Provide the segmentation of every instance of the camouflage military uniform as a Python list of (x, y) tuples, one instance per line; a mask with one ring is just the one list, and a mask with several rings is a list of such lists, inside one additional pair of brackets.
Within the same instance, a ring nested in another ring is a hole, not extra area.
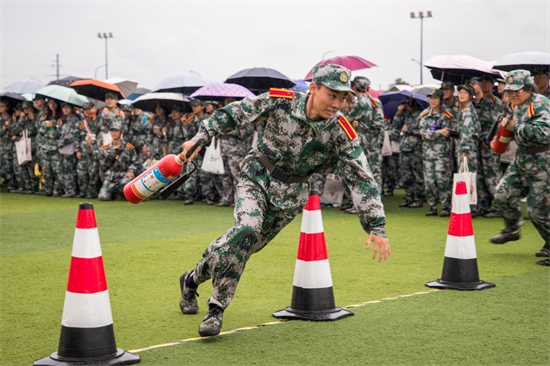
[[(168, 145), (168, 143), (166, 135), (162, 133), (162, 129), (167, 125), (168, 121), (165, 119), (162, 120), (155, 116), (152, 122), (151, 129), (148, 131), (149, 133), (147, 140), (147, 144), (148, 150), (152, 155), (151, 156), (152, 159), (160, 160), (165, 156), (164, 151)], [(161, 136), (154, 132), (157, 128), (160, 132)]]
[[(14, 168), (16, 167), (20, 175), (19, 182), (19, 189), (22, 189), (26, 193), (35, 193), (38, 189), (38, 181), (34, 173), (34, 167), (36, 160), (36, 148), (35, 137), (37, 133), (35, 121), (31, 119), (26, 115), (24, 115), (19, 118), (12, 131), (12, 133), (18, 137), (14, 142)], [(23, 165), (19, 165), (15, 148), (15, 142), (19, 141), (23, 137), (25, 133), (27, 137), (31, 139), (31, 151), (32, 161), (29, 162)]]
[[(57, 121), (45, 114), (42, 118), (39, 129), (39, 134), (42, 138), (43, 144), (42, 143), (43, 171), (43, 177), (45, 181), (44, 186), (45, 195), (60, 194), (61, 186), (59, 173), (61, 169), (61, 155), (58, 150), (58, 143), (60, 136), (60, 129), (57, 125)], [(47, 123), (50, 119), (53, 123), (53, 127), (47, 127)]]
[[(170, 120), (167, 125), (166, 135), (168, 142), (168, 153), (178, 155), (182, 152), (182, 145), (185, 141), (185, 133), (183, 127), (183, 123), (180, 121), (176, 121)], [(182, 186), (176, 191), (175, 196), (178, 197), (184, 197), (184, 187)]]
[(151, 115), (146, 113), (141, 113), (141, 114), (133, 116), (131, 122), (130, 121), (129, 135), (126, 137), (131, 144), (135, 146), (135, 150), (138, 155), (139, 164), (143, 164), (147, 158), (143, 154), (143, 147), (147, 142), (147, 136), (149, 132), (150, 126)]
[(0, 155), (2, 171), (1, 174), (5, 179), (9, 190), (17, 190), (17, 184), (15, 178), (13, 167), (13, 144), (11, 139), (13, 135), (12, 131), (14, 127), (11, 115), (5, 118), (0, 115), (0, 149), (1, 157)]
[[(301, 211), (309, 199), (310, 183), (284, 183), (273, 176), (260, 160), (262, 155), (279, 169), (297, 179), (307, 180), (312, 173), (335, 172), (346, 179), (350, 187), (363, 229), (373, 235), (385, 237), (385, 216), (378, 189), (358, 140), (348, 121), (339, 112), (329, 119), (314, 121), (308, 118), (305, 113), (308, 94), (296, 93), (292, 98), (271, 96), (267, 93), (253, 98), (246, 98), (239, 102), (235, 102), (215, 112), (213, 116), (202, 123), (198, 134), (192, 139), (196, 142), (201, 138), (203, 147), (213, 136), (239, 129), (263, 116), (264, 131), (259, 137), (258, 146), (249, 152), (241, 165), (242, 173), (237, 187), (235, 212), (235, 226), (211, 243), (203, 254), (203, 258), (198, 264), (194, 273), (194, 281), (198, 284), (213, 278), (214, 293), (208, 302), (226, 308), (233, 297), (241, 275), (250, 256), (264, 247)], [(340, 81), (349, 80), (349, 70), (343, 74), (346, 69), (332, 65), (323, 65), (315, 69), (320, 71), (314, 78), (315, 83), (322, 84), (324, 79), (332, 80), (340, 74)], [(337, 88), (330, 83), (332, 89)]]
[(367, 126), (367, 130), (365, 133), (368, 143), (367, 142), (368, 149), (365, 153), (367, 156), (369, 166), (378, 185), (379, 191), (382, 192), (382, 173), (381, 169), (382, 161), (382, 157), (381, 153), (383, 142), (383, 131), (385, 128), (385, 124), (382, 103), (376, 98), (369, 96), (367, 96), (371, 105), (367, 104), (369, 111), (367, 111), (367, 116), (369, 116)]
[[(195, 157), (194, 161), (197, 165), (198, 171), (191, 175), (184, 185), (184, 197), (190, 204), (198, 194), (200, 188), (202, 187), (203, 195), (211, 194), (209, 187), (206, 183), (210, 180), (209, 174), (200, 169), (203, 161), (203, 149)], [(185, 136), (185, 140), (190, 140), (198, 132), (200, 123), (207, 118), (206, 113), (202, 119), (195, 115), (192, 120), (186, 121), (183, 126)], [(194, 167), (192, 164), (186, 164), (186, 171), (191, 172)]]
[(450, 212), (451, 206), (451, 199), (452, 173), (450, 169), (453, 160), (452, 151), (452, 142), (450, 137), (443, 136), (439, 131), (444, 128), (450, 128), (452, 117), (451, 113), (443, 109), (439, 113), (435, 114), (430, 106), (429, 108), (420, 114), (420, 131), (423, 138), (423, 155), (424, 177), (424, 183), (426, 195), (426, 199), (432, 211), (437, 211), (437, 202), (441, 202), (443, 211)]
[[(401, 175), (399, 169), (399, 162), (400, 152), (392, 152), (391, 156), (383, 156), (382, 163), (382, 171), (383, 187), (385, 187), (386, 191), (384, 195), (392, 196), (394, 191), (397, 186), (397, 182), (401, 181)], [(388, 123), (385, 128), (385, 131), (389, 131), (390, 144), (392, 142), (400, 143), (401, 138), (400, 135), (400, 131), (396, 131), (393, 126), (393, 120), (392, 123)]]
[(404, 114), (397, 113), (394, 117), (393, 122), (394, 128), (400, 132), (403, 126), (407, 126), (400, 146), (400, 159), (399, 164), (401, 171), (401, 184), (405, 190), (405, 201), (410, 205), (421, 205), (425, 198), (424, 185), (422, 154), (422, 138), (420, 132), (420, 128), (419, 111), (415, 112), (408, 112)]
[(480, 161), (478, 173), (479, 176), (477, 188), (480, 213), (487, 213), (491, 211), (494, 198), (494, 193), (501, 176), (500, 167), (500, 155), (494, 152), (490, 147), (490, 141), (487, 141), (487, 136), (494, 123), (498, 120), (500, 116), (504, 114), (504, 106), (501, 100), (491, 94), (481, 100), (477, 106), (477, 112), (479, 117), (481, 129), (479, 149), (480, 155)]
[[(109, 111), (106, 115), (103, 110), (99, 111), (98, 112), (96, 120), (97, 127), (100, 134), (109, 134), (109, 127), (112, 123), (117, 122), (123, 124), (124, 116), (122, 111), (117, 106), (113, 111)], [(97, 137), (100, 138), (99, 134)]]
[[(545, 247), (550, 250), (550, 109), (550, 101), (545, 97), (534, 93), (528, 100), (521, 105), (514, 108), (514, 116), (517, 120), (513, 127), (513, 138), (518, 146), (516, 157), (498, 184), (495, 195), (495, 203), (504, 219), (505, 231), (511, 232), (517, 230), (523, 225), (520, 204), (520, 198), (528, 194), (527, 205), (527, 212), (537, 230), (545, 242)], [(528, 71), (516, 70), (508, 74), (506, 89), (517, 90), (525, 84), (533, 84), (531, 80), (523, 81), (531, 76)]]
[(71, 154), (60, 154), (61, 158), (60, 170), (58, 174), (61, 184), (66, 196), (76, 196), (76, 166), (77, 161), (75, 153), (78, 151), (79, 133), (80, 120), (76, 115), (72, 114), (62, 118), (63, 122), (62, 126), (60, 128), (60, 137), (58, 143), (58, 147), (59, 149), (72, 144), (74, 147), (74, 152)]
[(88, 133), (99, 136), (99, 130), (96, 121), (92, 116), (81, 121), (78, 132), (78, 141), (76, 149), (76, 152), (81, 154), (81, 158), (77, 161), (77, 179), (81, 197), (92, 198), (97, 197), (97, 188), (99, 181), (99, 165), (97, 160), (92, 151), (91, 146), (87, 145), (86, 137)]

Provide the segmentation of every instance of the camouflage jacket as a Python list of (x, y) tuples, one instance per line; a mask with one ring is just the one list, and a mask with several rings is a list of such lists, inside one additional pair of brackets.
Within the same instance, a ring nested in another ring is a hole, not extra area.
[(458, 117), (460, 113), (460, 109), (457, 104), (458, 101), (456, 97), (455, 97), (451, 103), (449, 103), (446, 101), (443, 102), (445, 109), (450, 112), (453, 116), (452, 120), (451, 121), (451, 129), (456, 131), (457, 127), (458, 119)]
[(451, 158), (452, 150), (451, 138), (443, 136), (439, 131), (444, 128), (450, 128), (451, 122), (453, 117), (451, 113), (443, 109), (438, 113), (434, 115), (433, 110), (430, 106), (420, 114), (420, 132), (424, 140), (423, 145), (424, 158), (429, 159), (440, 159), (444, 157), (448, 157)]
[(407, 130), (403, 131), (403, 136), (400, 147), (400, 152), (409, 152), (418, 151), (422, 149), (422, 137), (420, 131), (420, 119), (419, 121), (420, 110), (415, 112), (408, 112), (404, 114), (396, 113), (393, 120), (393, 126), (397, 131), (401, 131), (403, 126), (407, 126)]
[(117, 148), (113, 147), (112, 143), (108, 145), (98, 146), (97, 138), (91, 142), (92, 150), (95, 156), (99, 161), (102, 175), (105, 175), (109, 173), (126, 173), (131, 172), (137, 175), (141, 172), (138, 166), (137, 154), (133, 145), (122, 140), (121, 145)]
[[(529, 147), (537, 147), (550, 145), (550, 101), (545, 97), (539, 94), (533, 94), (526, 102), (519, 106), (514, 106), (513, 109), (514, 116), (518, 119), (513, 128), (513, 135), (518, 146)], [(544, 154), (550, 154), (548, 152)]]
[(179, 154), (182, 150), (182, 145), (185, 141), (185, 133), (183, 127), (183, 121), (176, 121), (170, 120), (167, 125), (167, 130), (166, 135), (168, 140), (169, 152), (173, 154)]
[(191, 121), (185, 121), (183, 126), (185, 135), (185, 140), (189, 140), (191, 139), (198, 133), (201, 122), (207, 119), (209, 117), (205, 114), (203, 118), (199, 118), (199, 117), (195, 115)]
[(151, 115), (146, 113), (141, 113), (141, 114), (133, 116), (130, 125), (129, 134), (127, 137), (128, 141), (132, 144), (141, 152), (144, 145), (146, 145), (148, 133), (151, 126), (150, 122), (151, 118)]
[(67, 117), (62, 117), (63, 123), (60, 128), (60, 137), (58, 141), (58, 147), (61, 148), (69, 144), (74, 143), (75, 145), (75, 152), (78, 152), (79, 131), (80, 121), (76, 115), (73, 114)]
[(493, 125), (499, 118), (499, 117), (505, 113), (504, 105), (500, 99), (491, 94), (491, 95), (485, 97), (475, 104), (477, 113), (480, 121), (481, 132), (480, 136), (480, 140), (485, 140), (489, 131)]
[(48, 117), (45, 113), (42, 118), (38, 132), (42, 139), (41, 148), (43, 152), (53, 154), (58, 152), (58, 141), (61, 135), (61, 128), (58, 127), (56, 120), (52, 119), (51, 120), (53, 123), (53, 127), (47, 127)]
[(111, 110), (108, 114), (104, 114), (103, 110), (97, 112), (96, 122), (100, 133), (108, 133), (111, 125), (114, 120), (118, 120), (123, 126), (124, 117), (123, 113), (117, 106), (112, 112)]
[(27, 133), (27, 137), (32, 138), (36, 135), (37, 131), (36, 130), (36, 126), (35, 122), (25, 115), (22, 115), (17, 121), (14, 125), (12, 131), (12, 135), (17, 136), (17, 139), (13, 141), (19, 141), (23, 135), (26, 129)]
[[(0, 151), (7, 152), (12, 151), (12, 141), (11, 139), (13, 135), (13, 128), (14, 128), (12, 119), (11, 115), (4, 119), (0, 114)], [(6, 123), (9, 123), (9, 126), (6, 126)]]
[(91, 147), (87, 145), (86, 138), (88, 132), (93, 135), (97, 136), (99, 128), (98, 127), (95, 119), (91, 118), (85, 118), (80, 121), (80, 125), (78, 127), (78, 143), (76, 148), (76, 152), (80, 152), (86, 157), (92, 157), (93, 155), (91, 149)]
[(542, 95), (548, 99), (550, 99), (550, 87), (546, 90), (547, 91), (541, 94)]
[(163, 147), (168, 145), (168, 140), (166, 135), (159, 136), (155, 131), (158, 127), (158, 131), (162, 131), (163, 127), (167, 126), (168, 121), (165, 119), (161, 119), (155, 116), (152, 122), (151, 127), (147, 140), (148, 151), (152, 153), (154, 158), (162, 158), (163, 154)]
[(259, 159), (259, 154), (264, 154), (270, 162), (288, 174), (296, 176), (306, 176), (314, 173), (335, 172), (346, 180), (357, 208), (363, 229), (373, 235), (385, 237), (385, 216), (378, 189), (354, 130), (349, 123), (339, 112), (329, 119), (314, 121), (306, 117), (306, 104), (309, 94), (297, 93), (289, 98), (270, 97), (269, 92), (255, 97), (246, 98), (241, 101), (234, 102), (215, 112), (212, 117), (202, 122), (194, 141), (202, 140), (201, 146), (205, 146), (212, 137), (252, 124), (261, 118), (264, 129), (258, 139), (258, 146), (247, 155), (241, 165), (244, 175), (256, 183), (265, 192), (268, 202), (279, 209), (301, 209), (309, 194), (309, 183), (284, 183), (272, 177)]
[(358, 121), (359, 123), (357, 130), (360, 134), (364, 130), (368, 130), (372, 116), (373, 107), (369, 98), (366, 94), (362, 94), (356, 101), (351, 108), (346, 118), (351, 122)]
[(477, 156), (479, 138), (480, 134), (480, 123), (473, 103), (469, 103), (467, 106), (463, 107), (459, 114), (457, 126), (457, 130), (459, 134), (456, 150), (456, 153), (459, 158), (463, 153), (469, 156)]

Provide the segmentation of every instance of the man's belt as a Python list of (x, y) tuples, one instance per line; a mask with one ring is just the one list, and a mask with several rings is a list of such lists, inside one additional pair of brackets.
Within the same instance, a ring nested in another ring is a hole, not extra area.
[(532, 154), (550, 151), (550, 145), (546, 145), (544, 146), (534, 147), (530, 147), (518, 146), (518, 151), (522, 153)]
[(292, 183), (303, 183), (308, 182), (312, 175), (302, 176), (293, 176), (286, 173), (282, 170), (277, 167), (269, 161), (267, 157), (264, 154), (260, 153), (259, 158), (261, 162), (264, 166), (270, 173), (273, 177), (282, 182), (287, 184)]

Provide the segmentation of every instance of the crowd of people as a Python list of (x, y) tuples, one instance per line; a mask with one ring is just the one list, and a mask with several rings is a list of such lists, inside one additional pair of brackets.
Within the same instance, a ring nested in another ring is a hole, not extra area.
[[(103, 201), (123, 199), (122, 188), (136, 176), (166, 155), (182, 153), (182, 144), (197, 134), (201, 123), (211, 117), (216, 110), (234, 101), (230, 97), (223, 102), (192, 100), (190, 106), (157, 104), (154, 112), (146, 112), (128, 105), (119, 105), (117, 93), (105, 93), (105, 108), (98, 109), (91, 103), (86, 103), (82, 108), (37, 94), (32, 102), (12, 105), (6, 100), (0, 100), (0, 177), (9, 192), (60, 197), (98, 198)], [(488, 75), (469, 80), (462, 86), (447, 81), (428, 95), (429, 107), (422, 111), (416, 99), (405, 96), (392, 120), (385, 118), (381, 101), (369, 95), (370, 81), (365, 77), (356, 77), (351, 84), (354, 94), (350, 93), (342, 110), (356, 131), (381, 195), (391, 196), (397, 186), (405, 190), (405, 201), (399, 206), (405, 208), (421, 208), (427, 202), (426, 216), (450, 216), (453, 175), (462, 166), (477, 173), (477, 204), (471, 207), (472, 217), (496, 218), (503, 215), (497, 204), (504, 205), (505, 197), (499, 196), (498, 184), (513, 159), (504, 160), (490, 148), (490, 129), (503, 119), (511, 119), (517, 92), (505, 88), (510, 82)], [(201, 169), (204, 148), (196, 160), (200, 169), (169, 199), (182, 201), (185, 206), (201, 200), (210, 205), (232, 206), (241, 164), (246, 155), (261, 139), (263, 126), (261, 116), (257, 122), (222, 135), (219, 142), (224, 164), (224, 175), (207, 173)], [(528, 93), (543, 96), (542, 103), (547, 103), (550, 96), (548, 67), (541, 67), (526, 77), (522, 89)], [(529, 216), (543, 237), (548, 238), (548, 214), (546, 206), (537, 202), (547, 200), (546, 191), (540, 191), (541, 196), (530, 195)], [(32, 140), (32, 160), (21, 165), (17, 158), (15, 143), (24, 137)], [(517, 240), (520, 220), (504, 216), (509, 223), (507, 230), (491, 240), (496, 243)], [(347, 202), (341, 209), (350, 214), (358, 214), (352, 202), (350, 191), (344, 178)], [(326, 175), (313, 174), (311, 185), (321, 193)], [(550, 248), (547, 240), (537, 255), (548, 256)], [(385, 142), (394, 146), (393, 152), (383, 153)], [(546, 170), (548, 161), (539, 159), (538, 163)], [(156, 193), (150, 199), (162, 199)], [(518, 195), (525, 197), (527, 191)]]

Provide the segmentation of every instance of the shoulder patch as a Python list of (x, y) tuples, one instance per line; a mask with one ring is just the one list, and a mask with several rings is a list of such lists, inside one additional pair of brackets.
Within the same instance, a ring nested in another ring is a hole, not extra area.
[(373, 107), (377, 107), (378, 104), (377, 103), (375, 100), (371, 99), (371, 104)]
[(110, 148), (110, 145), (102, 145), (101, 147), (102, 149), (106, 149)]
[(136, 148), (129, 142), (128, 141), (126, 145), (131, 149), (133, 150)]
[(464, 113), (468, 110), (467, 109), (466, 107), (462, 109), (462, 113)]
[(423, 111), (419, 116), (420, 117), (422, 117), (429, 113), (429, 110), (427, 109)]
[(117, 117), (118, 115), (120, 117), (122, 114), (121, 110), (119, 109), (117, 113)]
[(85, 123), (83, 122), (85, 121), (81, 122), (80, 127), (80, 129), (84, 129), (85, 127)]
[(493, 104), (495, 102), (495, 98), (493, 95), (490, 100)]
[(343, 116), (338, 119), (338, 122), (349, 138), (351, 140), (352, 140), (357, 137), (357, 135), (355, 131), (349, 122), (346, 118), (346, 117)]
[(533, 102), (531, 102), (528, 108), (529, 117), (531, 117), (535, 114), (534, 110), (534, 106)]
[(294, 96), (295, 92), (287, 89), (285, 89), (271, 88), (269, 92), (269, 97), (274, 98), (281, 98), (292, 99)]
[(451, 113), (447, 111), (445, 111), (444, 114), (446, 116), (449, 118), (452, 118), (453, 117)]

